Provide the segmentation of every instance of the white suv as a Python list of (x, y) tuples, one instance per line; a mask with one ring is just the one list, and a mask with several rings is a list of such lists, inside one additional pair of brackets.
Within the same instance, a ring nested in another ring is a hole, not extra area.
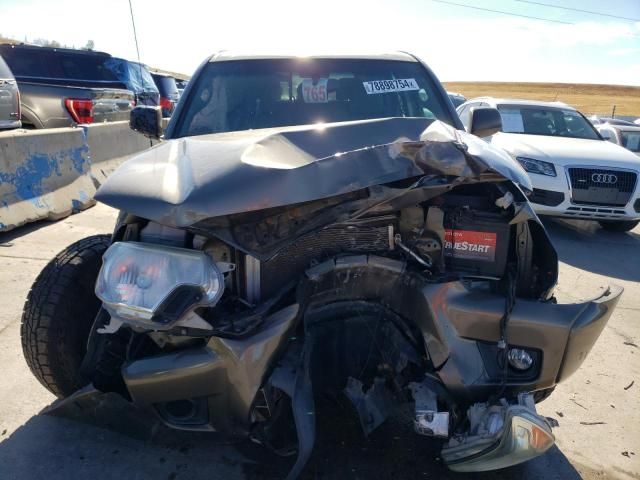
[(472, 110), (479, 108), (497, 108), (500, 113), (503, 125), (502, 132), (484, 139), (490, 143), (507, 151), (529, 174), (534, 190), (529, 198), (536, 212), (545, 215), (596, 220), (606, 229), (617, 231), (630, 231), (640, 223), (640, 189), (638, 178), (640, 171), (640, 158), (624, 148), (604, 140), (589, 121), (578, 111), (563, 103), (481, 97), (470, 100), (458, 107), (457, 111), (464, 125), (468, 129)]

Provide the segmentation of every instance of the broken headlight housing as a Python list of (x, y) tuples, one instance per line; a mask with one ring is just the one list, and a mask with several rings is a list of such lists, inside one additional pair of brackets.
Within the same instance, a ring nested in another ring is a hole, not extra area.
[(443, 460), (451, 470), (459, 472), (478, 472), (499, 469), (524, 462), (540, 455), (552, 447), (555, 441), (551, 428), (553, 421), (537, 414), (533, 397), (528, 393), (519, 393), (517, 404), (508, 405), (505, 398), (497, 405), (475, 404), (470, 407), (467, 414), (470, 422), (469, 430), (466, 435), (452, 437), (441, 453)]
[(111, 245), (103, 256), (103, 264), (96, 283), (95, 292), (111, 316), (149, 325), (160, 324), (166, 325), (178, 319), (188, 311), (199, 305), (212, 306), (218, 301), (224, 291), (224, 277), (210, 257), (201, 251), (150, 244), (131, 242), (118, 242)]

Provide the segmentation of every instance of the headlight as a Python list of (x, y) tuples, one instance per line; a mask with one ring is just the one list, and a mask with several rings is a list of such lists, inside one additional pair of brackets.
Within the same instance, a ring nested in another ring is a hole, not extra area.
[(516, 157), (516, 159), (522, 166), (527, 172), (550, 176), (556, 177), (556, 173), (555, 166), (551, 163), (543, 161), (525, 157)]
[(117, 242), (110, 246), (103, 257), (103, 264), (96, 283), (95, 292), (111, 315), (123, 319), (142, 321), (147, 324), (154, 322), (165, 324), (172, 322), (197, 305), (214, 305), (223, 293), (224, 280), (222, 275), (211, 258), (201, 251), (169, 247), (151, 244), (128, 242)]
[(516, 410), (509, 413), (499, 441), (482, 450), (476, 451), (481, 445), (480, 441), (475, 445), (470, 445), (456, 449), (443, 450), (444, 461), (451, 470), (459, 472), (479, 472), (500, 469), (524, 462), (540, 455), (553, 446), (555, 439), (548, 424), (543, 417), (529, 411)]

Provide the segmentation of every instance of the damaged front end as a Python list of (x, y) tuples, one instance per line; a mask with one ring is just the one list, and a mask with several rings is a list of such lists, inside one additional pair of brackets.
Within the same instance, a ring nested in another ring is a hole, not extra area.
[[(579, 367), (603, 329), (622, 290), (613, 287), (591, 303), (558, 305), (552, 296), (557, 277), (557, 257), (547, 235), (522, 191), (530, 187), (525, 172), (481, 141), (436, 122), (420, 134), (426, 123), (408, 119), (386, 119), (323, 126), (222, 134), (168, 142), (125, 164), (102, 188), (97, 199), (128, 212), (121, 215), (95, 289), (104, 306), (95, 323), (82, 369), (100, 391), (116, 391), (138, 404), (152, 407), (167, 425), (178, 429), (212, 431), (234, 439), (251, 438), (282, 454), (299, 452), (289, 478), (299, 475), (311, 453), (315, 439), (316, 399), (321, 396), (348, 398), (366, 436), (397, 412), (408, 410), (416, 433), (444, 440), (442, 459), (454, 471), (481, 471), (504, 467), (536, 457), (553, 445), (550, 421), (537, 414), (534, 405)], [(296, 434), (283, 434), (293, 422)]]

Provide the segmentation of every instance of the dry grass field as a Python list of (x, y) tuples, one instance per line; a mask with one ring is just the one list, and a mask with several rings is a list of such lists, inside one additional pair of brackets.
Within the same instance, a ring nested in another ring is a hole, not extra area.
[(573, 106), (587, 115), (596, 114), (610, 116), (615, 105), (615, 116), (640, 116), (640, 87), (632, 86), (584, 84), (544, 83), (476, 82), (444, 82), (445, 88), (452, 92), (458, 92), (469, 98), (480, 96), (487, 96), (528, 99), (547, 101), (561, 101)]

